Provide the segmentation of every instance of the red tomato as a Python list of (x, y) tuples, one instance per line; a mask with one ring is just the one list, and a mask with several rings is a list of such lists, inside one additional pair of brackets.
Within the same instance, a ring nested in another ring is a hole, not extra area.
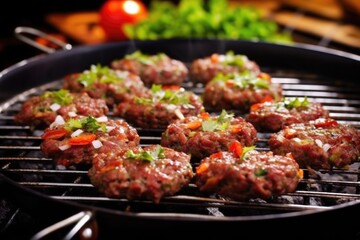
[(108, 0), (100, 7), (100, 15), (99, 24), (103, 29), (106, 35), (107, 39), (111, 41), (118, 40), (124, 40), (128, 39), (123, 29), (123, 25), (130, 23), (130, 24), (135, 23), (146, 18), (148, 14), (146, 6), (140, 1), (136, 0)]

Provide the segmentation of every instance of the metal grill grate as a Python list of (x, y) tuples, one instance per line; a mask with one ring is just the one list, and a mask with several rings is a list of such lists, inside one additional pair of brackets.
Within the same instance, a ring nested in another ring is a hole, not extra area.
[[(309, 210), (318, 210), (327, 209), (346, 202), (360, 200), (359, 162), (352, 164), (348, 169), (340, 170), (334, 169), (330, 171), (322, 170), (314, 172), (304, 169), (304, 177), (295, 192), (273, 198), (269, 200), (253, 199), (247, 202), (234, 201), (213, 196), (202, 195), (197, 189), (196, 184), (191, 183), (174, 196), (167, 197), (158, 204), (154, 204), (149, 201), (129, 201), (125, 199), (112, 199), (102, 196), (91, 184), (87, 176), (87, 169), (76, 168), (70, 169), (61, 169), (54, 167), (52, 159), (43, 158), (39, 145), (41, 140), (42, 129), (33, 130), (26, 126), (16, 126), (13, 122), (13, 117), (19, 109), (24, 100), (30, 96), (40, 94), (43, 90), (56, 89), (62, 85), (60, 80), (39, 87), (31, 89), (11, 99), (0, 106), (0, 161), (1, 173), (25, 187), (39, 192), (60, 200), (71, 201), (89, 205), (138, 213), (145, 213), (149, 216), (173, 215), (178, 217), (182, 214), (197, 214), (205, 216), (254, 216)], [(330, 112), (330, 116), (342, 123), (352, 125), (360, 129), (360, 96), (359, 87), (353, 83), (343, 82), (338, 79), (325, 78), (312, 74), (284, 70), (262, 69), (273, 76), (273, 81), (282, 84), (285, 96), (296, 97), (308, 96), (309, 100), (321, 102)], [(138, 129), (142, 145), (156, 144), (160, 142), (161, 130), (146, 130)], [(270, 133), (258, 133), (259, 139), (257, 150), (269, 150), (267, 142)], [(184, 87), (198, 94), (202, 93), (204, 87), (185, 82)]]

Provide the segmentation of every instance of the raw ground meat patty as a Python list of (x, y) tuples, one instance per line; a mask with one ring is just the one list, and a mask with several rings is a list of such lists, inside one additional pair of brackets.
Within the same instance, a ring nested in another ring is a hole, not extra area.
[(236, 111), (240, 113), (248, 113), (251, 105), (261, 102), (269, 98), (276, 100), (280, 100), (282, 97), (282, 87), (280, 84), (272, 83), (270, 75), (262, 73), (256, 75), (248, 72), (240, 74), (238, 73), (233, 73), (225, 75), (221, 74), (217, 76), (207, 83), (204, 89), (203, 98), (204, 106), (207, 111), (218, 111), (223, 109)]
[(234, 115), (226, 113), (226, 111), (222, 111), (221, 115), (212, 115), (205, 113), (195, 116), (186, 117), (185, 119), (176, 121), (168, 126), (166, 130), (162, 133), (161, 144), (163, 146), (172, 148), (192, 155), (192, 160), (197, 161), (214, 153), (220, 151), (227, 150), (230, 144), (235, 140), (239, 141), (245, 146), (253, 146), (257, 141), (257, 132), (253, 125), (247, 122), (241, 117), (234, 117)]
[(65, 122), (61, 117), (58, 117), (44, 132), (40, 146), (42, 151), (46, 157), (53, 158), (56, 164), (65, 166), (66, 167), (79, 164), (88, 165), (92, 163), (92, 160), (95, 153), (114, 151), (121, 151), (131, 147), (139, 146), (140, 138), (136, 129), (127, 124), (127, 122), (119, 119), (117, 120), (109, 119), (105, 116), (97, 118), (90, 116), (87, 117), (70, 119)]
[(257, 198), (268, 199), (272, 197), (295, 191), (302, 176), (302, 171), (296, 161), (291, 156), (285, 156), (275, 155), (271, 152), (261, 152), (254, 150), (243, 148), (237, 144), (231, 146), (229, 151), (218, 152), (202, 160), (196, 170), (195, 183), (201, 192), (210, 193), (216, 193), (222, 196), (237, 200), (248, 200), (252, 198)]
[(321, 118), (305, 123), (293, 124), (276, 133), (273, 133), (269, 138), (268, 142), (271, 150), (276, 154), (284, 155), (290, 152), (302, 168), (309, 167), (316, 170), (321, 169), (331, 169), (332, 167), (343, 168), (347, 166), (355, 161), (359, 160), (360, 154), (360, 132), (352, 126), (340, 124), (336, 120), (328, 118), (327, 119)]
[(200, 97), (194, 93), (186, 90), (177, 86), (171, 86), (171, 88), (159, 85), (153, 85), (151, 89), (151, 97), (144, 97), (140, 98), (136, 97), (127, 101), (120, 103), (114, 111), (114, 115), (119, 116), (123, 118), (135, 127), (147, 129), (165, 129), (171, 122), (188, 116), (192, 116), (204, 112), (204, 109), (202, 101)]
[(84, 71), (80, 73), (72, 73), (65, 76), (63, 88), (70, 90), (72, 92), (86, 92), (93, 98), (100, 98), (105, 99), (108, 106), (111, 107), (114, 105), (134, 96), (139, 96), (139, 97), (148, 95), (149, 89), (145, 87), (139, 76), (127, 71), (113, 70), (106, 66), (99, 65), (91, 65), (90, 69)]
[(254, 125), (258, 132), (276, 132), (280, 130), (285, 126), (287, 126), (293, 123), (301, 123), (306, 122), (320, 118), (325, 118), (329, 117), (329, 111), (324, 108), (321, 103), (315, 102), (309, 102), (306, 97), (301, 100), (298, 98), (291, 99), (289, 98), (285, 98), (280, 101), (268, 101), (263, 103), (259, 103), (252, 105), (250, 109), (250, 113), (246, 116), (246, 120)]
[(258, 65), (253, 61), (249, 60), (247, 56), (240, 54), (235, 54), (231, 51), (229, 51), (224, 54), (215, 53), (209, 56), (204, 57), (193, 60), (190, 66), (190, 75), (191, 79), (195, 82), (199, 82), (205, 84), (212, 80), (214, 77), (220, 73), (226, 75), (232, 73), (248, 72), (252, 72), (256, 74), (260, 73), (260, 69)]
[(95, 156), (92, 167), (89, 170), (89, 176), (92, 183), (99, 191), (108, 197), (122, 198), (123, 197), (130, 200), (141, 199), (150, 200), (158, 204), (162, 198), (166, 196), (170, 196), (175, 194), (191, 181), (194, 175), (190, 161), (190, 156), (184, 153), (176, 151), (172, 149), (162, 147), (159, 145), (150, 145), (143, 148), (139, 147), (131, 149), (121, 154), (115, 154), (112, 150), (107, 153), (100, 153)]
[(181, 85), (188, 76), (189, 71), (185, 64), (179, 60), (173, 59), (163, 53), (154, 54), (154, 55), (149, 54), (145, 54), (140, 51), (136, 51), (131, 54), (126, 55), (121, 59), (112, 61), (111, 66), (114, 69), (122, 70), (126, 70), (139, 75), (141, 79), (147, 87), (151, 87), (152, 84), (171, 85)]
[(54, 121), (57, 115), (61, 115), (65, 120), (76, 115), (100, 117), (107, 114), (109, 110), (104, 99), (93, 99), (86, 93), (71, 93), (67, 90), (63, 89), (57, 91), (47, 91), (39, 96), (32, 96), (25, 101), (18, 113), (14, 116), (14, 120), (17, 124), (24, 125), (28, 125), (36, 127), (47, 127)]

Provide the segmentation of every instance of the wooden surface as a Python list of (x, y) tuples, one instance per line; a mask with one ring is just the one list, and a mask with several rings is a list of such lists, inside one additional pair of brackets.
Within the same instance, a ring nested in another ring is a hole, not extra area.
[[(256, 7), (262, 9), (267, 17), (288, 29), (295, 30), (313, 35), (321, 39), (323, 38), (348, 46), (356, 48), (360, 48), (360, 27), (355, 24), (346, 24), (340, 23), (344, 16), (344, 12), (336, 0), (313, 0), (309, 1), (299, 0), (285, 0), (277, 1), (263, 0), (259, 2), (254, 1)], [(78, 12), (67, 14), (51, 14), (46, 17), (47, 21), (65, 35), (82, 44), (96, 44), (106, 42), (106, 37), (102, 29), (99, 25), (99, 16), (97, 12)], [(252, 1), (240, 1), (244, 5), (249, 5)]]

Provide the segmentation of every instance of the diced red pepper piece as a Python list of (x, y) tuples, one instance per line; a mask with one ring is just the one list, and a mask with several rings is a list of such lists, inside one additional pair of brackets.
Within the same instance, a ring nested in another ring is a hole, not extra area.
[(236, 156), (241, 157), (243, 150), (242, 144), (240, 142), (236, 141), (235, 141), (233, 142), (232, 142), (229, 148), (229, 151), (235, 154)]
[(68, 142), (69, 145), (87, 145), (89, 144), (96, 139), (96, 135), (94, 134), (89, 133), (85, 133), (78, 136), (70, 138)]
[(210, 158), (222, 158), (222, 152), (216, 152), (218, 153), (214, 153), (210, 155)]
[(43, 135), (41, 137), (43, 140), (48, 139), (58, 139), (66, 135), (69, 131), (63, 128), (59, 129), (57, 129), (49, 130), (45, 131)]
[(330, 127), (337, 126), (339, 124), (336, 120), (328, 118), (322, 118), (320, 119), (316, 119), (314, 123), (314, 124), (317, 128), (322, 127)]
[(195, 121), (187, 123), (186, 124), (186, 128), (191, 129), (189, 130), (194, 130), (198, 128), (202, 125), (202, 122), (200, 121)]
[(216, 63), (219, 62), (219, 55), (215, 53), (211, 55), (210, 58), (210, 59), (212, 63)]

